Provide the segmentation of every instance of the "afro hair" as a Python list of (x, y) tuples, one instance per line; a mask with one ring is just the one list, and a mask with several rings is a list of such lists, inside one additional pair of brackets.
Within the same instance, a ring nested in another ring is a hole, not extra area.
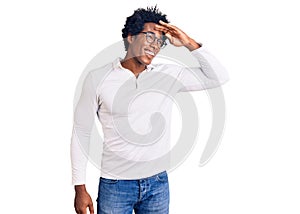
[(145, 23), (150, 23), (148, 22), (159, 24), (160, 19), (161, 20), (167, 23), (169, 23), (169, 22), (166, 17), (166, 15), (161, 13), (157, 7), (158, 6), (154, 6), (154, 7), (140, 8), (134, 11), (133, 15), (127, 17), (126, 22), (123, 29), (122, 30), (122, 35), (124, 42), (125, 49), (127, 52), (128, 48), (128, 44), (129, 46), (127, 39), (128, 35), (136, 35), (140, 33), (143, 29)]

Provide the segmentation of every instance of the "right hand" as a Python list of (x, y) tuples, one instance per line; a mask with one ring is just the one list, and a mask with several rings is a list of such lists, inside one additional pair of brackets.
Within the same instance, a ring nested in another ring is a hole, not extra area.
[(89, 210), (90, 214), (94, 214), (94, 212), (93, 203), (91, 198), (87, 191), (86, 192), (85, 185), (78, 185), (80, 186), (75, 186), (75, 191), (76, 191), (74, 203), (74, 207), (77, 214), (87, 214), (87, 207)]

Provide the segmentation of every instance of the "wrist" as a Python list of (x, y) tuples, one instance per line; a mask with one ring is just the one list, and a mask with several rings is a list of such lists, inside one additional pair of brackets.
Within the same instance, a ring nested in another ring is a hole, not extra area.
[(189, 39), (188, 43), (184, 46), (188, 49), (190, 50), (188, 51), (192, 51), (201, 47), (203, 45), (198, 43), (194, 40), (193, 39)]
[(75, 185), (74, 188), (76, 193), (81, 192), (86, 192), (86, 189), (85, 184), (81, 184), (83, 185)]

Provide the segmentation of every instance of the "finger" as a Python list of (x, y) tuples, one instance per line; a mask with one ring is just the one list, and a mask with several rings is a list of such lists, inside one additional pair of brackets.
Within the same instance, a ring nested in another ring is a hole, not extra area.
[(165, 27), (160, 25), (156, 25), (155, 28), (155, 30), (157, 30), (165, 33), (168, 32), (169, 29)]
[(75, 206), (75, 210), (77, 214), (86, 214), (86, 208), (80, 207)]
[(79, 208), (77, 213), (80, 214), (87, 214), (86, 208), (81, 208), (80, 210)]
[(90, 205), (89, 203), (89, 208), (90, 214), (94, 214), (94, 210), (93, 203), (91, 203)]
[(75, 206), (75, 210), (77, 214), (81, 214), (82, 212), (80, 208), (76, 207)]
[(165, 35), (168, 39), (170, 42), (171, 44), (173, 42), (173, 38), (170, 33), (166, 33)]
[(156, 28), (161, 29), (165, 31), (167, 31), (165, 30), (169, 31), (173, 29), (169, 26), (165, 25), (160, 25), (160, 24), (156, 26), (158, 27)]
[(163, 32), (166, 37), (167, 35), (168, 40), (169, 39), (173, 36), (177, 34), (178, 33), (174, 30), (166, 28), (162, 26), (157, 25), (157, 27), (155, 27), (155, 31), (156, 30)]
[(173, 30), (176, 30), (178, 28), (168, 23), (164, 22), (161, 20), (158, 22), (163, 26)]
[(163, 25), (164, 26), (168, 26), (169, 24), (161, 20), (159, 20), (159, 24)]
[(165, 36), (170, 40), (172, 36), (171, 35), (170, 33), (166, 33)]

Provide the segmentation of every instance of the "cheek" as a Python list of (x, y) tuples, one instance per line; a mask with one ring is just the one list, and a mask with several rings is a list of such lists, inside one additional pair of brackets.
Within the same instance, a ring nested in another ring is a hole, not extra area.
[(140, 56), (144, 55), (144, 46), (143, 45), (139, 45), (135, 50), (135, 52), (136, 56)]

